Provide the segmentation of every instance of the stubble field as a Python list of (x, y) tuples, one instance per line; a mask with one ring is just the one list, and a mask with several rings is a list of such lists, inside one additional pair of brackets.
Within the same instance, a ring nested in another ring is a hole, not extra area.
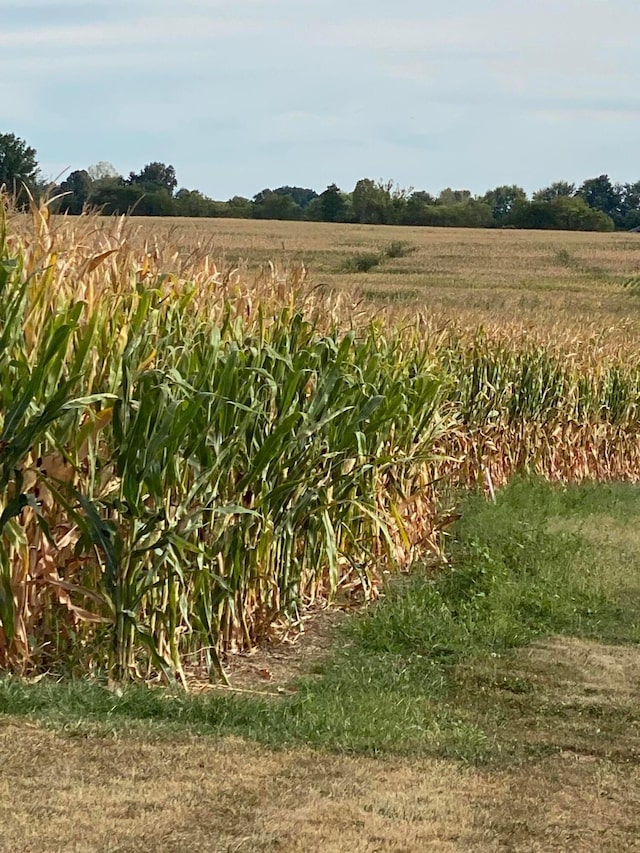
[[(182, 244), (185, 248), (208, 246), (214, 259), (252, 270), (271, 261), (283, 268), (304, 262), (311, 284), (357, 292), (376, 306), (425, 311), (438, 318), (540, 329), (600, 327), (604, 331), (620, 324), (635, 324), (636, 304), (623, 285), (640, 274), (640, 235), (625, 233), (603, 234), (598, 233), (377, 226), (244, 220), (188, 220), (135, 218), (141, 237)], [(380, 262), (367, 271), (358, 271), (358, 259), (376, 256)]]

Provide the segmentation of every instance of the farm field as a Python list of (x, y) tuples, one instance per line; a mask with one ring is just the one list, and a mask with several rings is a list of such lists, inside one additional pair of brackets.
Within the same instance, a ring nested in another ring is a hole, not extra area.
[[(622, 285), (638, 275), (639, 235), (459, 231), (268, 222), (57, 219), (35, 208), (30, 218), (8, 211), (0, 251), (0, 668), (0, 736), (4, 761), (0, 844), (47, 839), (47, 849), (201, 849), (232, 850), (359, 849), (594, 849), (633, 849), (638, 833), (638, 578), (640, 343), (636, 295)], [(64, 812), (109, 801), (105, 823), (64, 825), (45, 827), (66, 746)], [(204, 813), (194, 799), (204, 786), (223, 814)], [(285, 655), (269, 641), (300, 637), (301, 654)], [(231, 791), (222, 779), (235, 755), (239, 766)], [(314, 822), (311, 813), (334, 815), (339, 802), (344, 820)], [(263, 795), (259, 779), (275, 778), (273, 799)], [(32, 777), (33, 754), (50, 756)], [(115, 769), (128, 749), (133, 757), (125, 772)], [(236, 785), (253, 812), (237, 806)], [(513, 806), (513, 789), (523, 792), (521, 808)]]
[[(635, 318), (634, 301), (622, 286), (631, 278), (640, 275), (640, 234), (403, 227), (248, 220), (183, 220), (139, 217), (132, 220), (142, 239), (155, 237), (160, 245), (180, 243), (187, 255), (190, 247), (209, 246), (212, 257), (226, 265), (248, 267), (249, 271), (272, 260), (282, 269), (304, 262), (312, 285), (356, 292), (377, 306), (424, 310), (435, 317), (459, 322), (515, 325), (546, 330), (550, 334), (564, 326), (575, 330), (591, 326), (605, 330)], [(357, 270), (358, 259), (382, 256), (391, 246), (401, 256), (384, 258), (365, 273)]]

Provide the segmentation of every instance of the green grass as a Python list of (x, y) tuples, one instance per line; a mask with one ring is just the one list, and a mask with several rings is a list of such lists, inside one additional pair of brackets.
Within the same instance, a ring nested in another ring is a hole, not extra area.
[[(313, 675), (297, 684), (297, 692), (289, 697), (265, 699), (214, 692), (201, 698), (130, 686), (120, 697), (87, 682), (26, 684), (14, 678), (0, 682), (0, 713), (31, 716), (73, 732), (118, 730), (134, 727), (195, 731), (212, 735), (234, 734), (272, 745), (308, 744), (341, 752), (448, 755), (477, 761), (498, 755), (509, 739), (503, 731), (537, 709), (527, 724), (539, 726), (542, 715), (551, 729), (561, 714), (565, 727), (583, 719), (582, 712), (565, 705), (533, 701), (538, 682), (518, 660), (517, 649), (541, 637), (563, 635), (623, 644), (640, 643), (640, 488), (627, 485), (584, 485), (562, 489), (539, 482), (513, 482), (492, 505), (477, 495), (466, 499), (449, 548), (450, 564), (435, 573), (417, 568), (411, 576), (392, 582), (381, 600), (367, 612), (349, 619), (332, 658)], [(612, 718), (611, 736), (617, 724), (630, 726), (629, 710), (620, 709)]]

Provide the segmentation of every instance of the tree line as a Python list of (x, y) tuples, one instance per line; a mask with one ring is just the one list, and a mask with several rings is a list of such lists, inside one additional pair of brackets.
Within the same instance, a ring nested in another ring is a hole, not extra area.
[(215, 200), (194, 189), (179, 188), (174, 166), (154, 161), (125, 177), (106, 161), (72, 173), (60, 183), (52, 185), (42, 180), (34, 149), (13, 134), (0, 134), (0, 184), (15, 192), (19, 203), (26, 198), (25, 187), (34, 195), (48, 194), (56, 212), (76, 215), (87, 209), (97, 209), (106, 214), (126, 214), (152, 216), (220, 217), (337, 222), (371, 224), (465, 227), (499, 227), (598, 231), (640, 229), (640, 183), (613, 183), (606, 174), (585, 180), (580, 186), (561, 180), (528, 196), (524, 189), (516, 185), (499, 186), (481, 195), (473, 195), (470, 190), (445, 188), (437, 196), (422, 190), (400, 188), (392, 182), (362, 178), (349, 193), (333, 183), (319, 193), (312, 189), (294, 186), (263, 189), (251, 198), (235, 196), (225, 201)]

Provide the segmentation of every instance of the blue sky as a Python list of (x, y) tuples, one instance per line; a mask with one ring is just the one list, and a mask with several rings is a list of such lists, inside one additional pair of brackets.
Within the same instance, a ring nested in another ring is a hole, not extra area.
[(640, 180), (640, 51), (640, 3), (636, 0), (377, 0), (33, 0), (0, 0), (0, 132), (14, 132), (36, 147), (43, 172), (49, 177), (106, 160), (124, 174), (157, 160), (175, 165), (180, 185), (198, 189), (215, 198), (254, 194), (265, 187), (292, 183), (321, 190), (333, 180), (348, 191), (362, 177), (394, 179), (402, 186), (437, 191), (448, 185), (480, 193), (502, 183), (519, 183), (530, 192), (560, 178), (578, 182), (605, 172), (615, 180)]

